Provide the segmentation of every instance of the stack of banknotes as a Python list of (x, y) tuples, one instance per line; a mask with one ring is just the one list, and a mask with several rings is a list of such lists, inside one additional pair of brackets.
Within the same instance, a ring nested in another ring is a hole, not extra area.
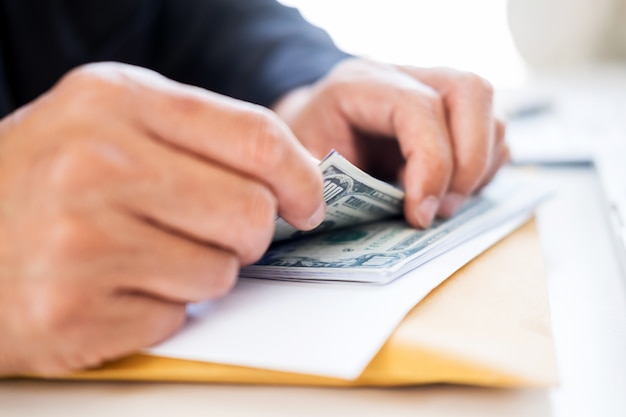
[(471, 197), (455, 216), (445, 221), (436, 220), (430, 228), (423, 230), (412, 227), (402, 218), (404, 191), (374, 178), (357, 168), (334, 150), (320, 164), (324, 179), (324, 198), (327, 205), (327, 214), (321, 225), (312, 231), (302, 232), (295, 229), (280, 218), (277, 219), (273, 244), (259, 262), (242, 269), (241, 277), (302, 281), (335, 281), (385, 284), (471, 238), (511, 219), (532, 211), (550, 192), (532, 181), (506, 177), (495, 180), (479, 194)]

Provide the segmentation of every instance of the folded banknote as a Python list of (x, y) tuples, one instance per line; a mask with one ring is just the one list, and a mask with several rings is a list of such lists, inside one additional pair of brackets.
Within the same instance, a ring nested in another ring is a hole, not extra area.
[(357, 168), (333, 150), (320, 164), (324, 179), (324, 196), (327, 206), (327, 213), (320, 227), (308, 232), (298, 231), (281, 219), (277, 219), (274, 242), (259, 262), (242, 269), (241, 277), (304, 281), (334, 281), (384, 284), (397, 278), (459, 244), (508, 220), (525, 213), (530, 213), (549, 194), (549, 190), (528, 179), (500, 176), (479, 194), (471, 197), (455, 216), (446, 220), (437, 220), (426, 230), (411, 227), (402, 217), (404, 191), (374, 178)]

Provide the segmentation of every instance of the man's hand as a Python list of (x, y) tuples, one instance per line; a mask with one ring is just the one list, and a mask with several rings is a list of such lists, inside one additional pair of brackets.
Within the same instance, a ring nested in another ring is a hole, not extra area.
[(475, 75), (448, 69), (426, 69), (393, 66), (359, 59), (350, 59), (339, 64), (330, 74), (315, 85), (290, 92), (274, 106), (274, 110), (285, 120), (302, 143), (319, 159), (333, 147), (358, 166), (378, 177), (390, 180), (400, 179), (406, 190), (405, 215), (410, 223), (419, 227), (428, 227), (435, 216), (449, 217), (459, 208), (466, 198), (486, 184), (509, 157), (509, 152), (504, 139), (504, 124), (492, 114), (492, 88), (487, 82)]
[(240, 266), (257, 261), (270, 242), (277, 214), (298, 228), (308, 230), (320, 223), (324, 215), (321, 175), (311, 157), (280, 120), (271, 111), (167, 80), (151, 71), (115, 64), (96, 64), (73, 71), (46, 95), (0, 122), (0, 374), (21, 373), (60, 374), (100, 363), (158, 342), (176, 330), (185, 320), (185, 303), (219, 297), (233, 286)]

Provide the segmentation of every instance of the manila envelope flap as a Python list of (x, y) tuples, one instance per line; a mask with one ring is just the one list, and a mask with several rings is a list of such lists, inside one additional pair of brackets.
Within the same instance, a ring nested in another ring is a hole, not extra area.
[(507, 386), (545, 387), (557, 384), (556, 363), (552, 339), (546, 281), (542, 255), (535, 222), (531, 220), (458, 271), (432, 292), (409, 313), (361, 375), (355, 381), (235, 366), (158, 357), (141, 354), (134, 355), (92, 370), (71, 375), (70, 379), (99, 380), (175, 381), (225, 383), (352, 386), (388, 386), (436, 383), (454, 383), (491, 386)]

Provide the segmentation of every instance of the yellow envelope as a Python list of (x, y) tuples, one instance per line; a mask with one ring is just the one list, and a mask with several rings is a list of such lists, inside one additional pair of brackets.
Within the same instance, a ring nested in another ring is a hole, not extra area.
[(530, 221), (458, 271), (430, 294), (409, 313), (369, 365), (355, 381), (211, 363), (165, 358), (139, 354), (108, 364), (100, 368), (73, 375), (68, 379), (99, 380), (172, 381), (223, 383), (352, 386), (392, 386), (437, 383), (455, 383), (490, 386), (545, 387), (557, 384), (557, 373), (551, 331), (547, 289), (539, 240), (534, 221)]

